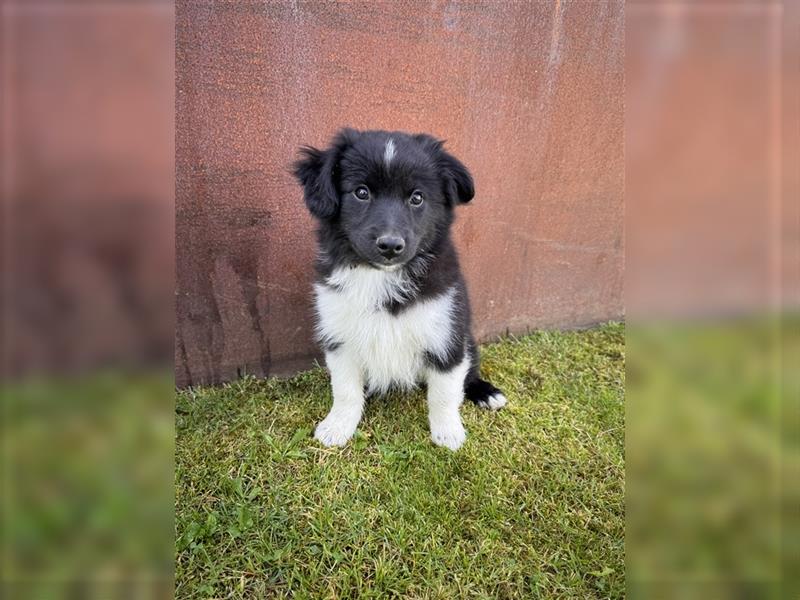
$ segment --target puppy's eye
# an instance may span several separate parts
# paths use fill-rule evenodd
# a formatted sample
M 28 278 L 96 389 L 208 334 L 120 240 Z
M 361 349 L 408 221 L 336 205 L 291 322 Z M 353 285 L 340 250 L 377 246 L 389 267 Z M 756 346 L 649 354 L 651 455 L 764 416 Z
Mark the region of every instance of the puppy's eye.
M 370 192 L 366 186 L 360 186 L 355 189 L 353 193 L 357 199 L 364 201 L 370 199 Z
M 419 191 L 415 191 L 410 197 L 409 202 L 412 206 L 419 206 L 423 204 L 424 198 L 423 194 Z

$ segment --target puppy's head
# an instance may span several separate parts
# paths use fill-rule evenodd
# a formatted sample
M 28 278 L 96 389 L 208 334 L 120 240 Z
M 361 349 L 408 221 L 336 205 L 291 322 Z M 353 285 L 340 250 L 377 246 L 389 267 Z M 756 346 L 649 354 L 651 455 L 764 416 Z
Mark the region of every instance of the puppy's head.
M 409 261 L 420 252 L 428 250 L 446 233 L 453 219 L 452 213 L 455 206 L 469 201 L 475 196 L 472 177 L 462 163 L 443 149 L 443 142 L 425 134 L 413 135 L 400 132 L 372 131 L 360 132 L 345 128 L 337 134 L 328 148 L 324 150 L 308 147 L 301 149 L 301 158 L 294 164 L 294 174 L 303 186 L 306 205 L 313 215 L 337 230 L 337 234 L 344 236 L 360 259 L 378 268 L 395 268 Z

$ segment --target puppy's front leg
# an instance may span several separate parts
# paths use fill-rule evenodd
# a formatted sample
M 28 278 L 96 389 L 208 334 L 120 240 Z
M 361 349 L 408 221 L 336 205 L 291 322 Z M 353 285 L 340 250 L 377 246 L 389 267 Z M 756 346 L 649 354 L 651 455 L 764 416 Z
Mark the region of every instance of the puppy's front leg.
M 364 402 L 363 377 L 358 362 L 341 346 L 337 350 L 326 352 L 326 363 L 331 375 L 333 406 L 325 419 L 318 424 L 315 431 L 315 438 L 326 446 L 342 446 L 352 437 L 361 419 Z
M 432 441 L 437 445 L 446 447 L 454 451 L 461 447 L 466 438 L 466 433 L 460 418 L 459 409 L 464 397 L 464 383 L 469 366 L 469 360 L 465 357 L 464 361 L 449 371 L 441 371 L 431 368 L 428 373 L 427 381 L 428 389 L 427 393 L 429 416 L 429 421 Z

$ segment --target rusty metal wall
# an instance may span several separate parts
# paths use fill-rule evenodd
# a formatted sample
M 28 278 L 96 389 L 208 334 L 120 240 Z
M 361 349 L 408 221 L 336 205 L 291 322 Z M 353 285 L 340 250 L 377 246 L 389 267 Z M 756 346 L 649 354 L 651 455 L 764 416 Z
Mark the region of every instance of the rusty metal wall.
M 8 0 L 2 3 L 2 82 L 0 86 L 4 115 L 0 129 L 2 140 L 3 271 L 2 330 L 4 337 L 2 371 L 7 375 L 83 372 L 101 366 L 168 364 L 173 354 L 173 291 L 174 93 L 173 76 L 174 22 L 172 6 L 164 3 L 87 3 Z
M 798 3 L 680 3 L 640 1 L 627 4 L 626 65 L 626 246 L 628 254 L 625 295 L 627 315 L 631 321 L 706 316 L 729 316 L 799 305 L 800 270 L 798 202 L 798 59 L 800 52 L 796 14 Z
M 355 4 L 186 1 L 176 2 L 176 383 L 180 386 L 226 381 L 241 373 L 282 374 L 307 366 L 318 353 L 311 336 L 312 317 L 310 291 L 315 226 L 287 169 L 299 144 L 323 145 L 338 127 L 398 129 L 440 135 L 473 172 L 477 193 L 474 202 L 461 210 L 454 230 L 474 305 L 476 335 L 483 341 L 508 331 L 579 326 L 622 317 L 624 153 L 624 8 L 621 2 L 504 3 L 380 2 Z

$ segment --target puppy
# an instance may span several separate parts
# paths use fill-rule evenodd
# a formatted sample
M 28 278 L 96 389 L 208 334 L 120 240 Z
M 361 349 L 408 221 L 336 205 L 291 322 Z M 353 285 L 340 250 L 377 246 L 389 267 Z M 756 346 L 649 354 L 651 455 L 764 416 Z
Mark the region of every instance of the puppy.
M 319 223 L 316 290 L 317 332 L 331 376 L 333 405 L 326 418 L 317 425 L 314 436 L 325 446 L 343 446 L 355 432 L 364 408 L 365 393 L 383 393 L 392 386 L 409 387 L 426 382 L 429 423 L 433 443 L 456 451 L 467 438 L 458 410 L 465 396 L 481 408 L 496 410 L 506 405 L 506 398 L 496 387 L 479 377 L 479 354 L 471 332 L 469 298 L 450 233 L 456 207 L 472 200 L 474 192 L 473 178 L 462 163 L 443 149 L 443 142 L 424 134 L 344 129 L 336 135 L 328 149 L 301 148 L 301 157 L 294 165 L 294 174 L 303 187 L 306 206 Z

